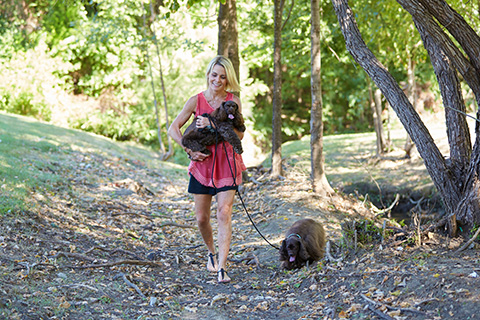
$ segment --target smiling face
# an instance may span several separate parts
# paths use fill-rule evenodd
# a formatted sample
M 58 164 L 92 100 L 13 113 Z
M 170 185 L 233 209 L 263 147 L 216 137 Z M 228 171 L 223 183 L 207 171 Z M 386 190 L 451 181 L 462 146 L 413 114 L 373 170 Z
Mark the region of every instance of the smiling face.
M 208 81 L 209 89 L 210 89 L 216 92 L 224 92 L 226 89 L 227 83 L 228 83 L 225 68 L 220 65 L 216 64 L 212 69 L 208 76 Z

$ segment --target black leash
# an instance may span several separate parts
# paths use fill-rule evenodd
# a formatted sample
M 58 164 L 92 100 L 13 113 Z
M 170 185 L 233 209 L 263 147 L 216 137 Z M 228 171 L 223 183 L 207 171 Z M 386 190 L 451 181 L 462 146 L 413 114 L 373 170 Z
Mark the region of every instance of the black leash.
M 225 144 L 225 141 L 223 141 L 223 148 L 225 152 L 230 171 L 232 175 L 233 181 L 233 186 L 237 187 L 236 193 L 238 196 L 247 215 L 250 221 L 260 236 L 271 246 L 277 250 L 280 250 L 280 248 L 274 245 L 261 233 L 248 211 L 239 191 L 238 192 L 238 187 L 236 183 L 236 172 L 237 172 L 235 156 L 235 152 L 232 148 L 233 154 L 233 158 L 235 173 L 234 173 L 230 163 L 227 151 Z M 215 189 L 217 189 L 214 183 L 214 178 L 213 180 L 215 164 L 218 142 L 218 131 L 215 129 L 216 136 L 215 141 L 215 149 L 213 162 L 212 167 L 212 184 Z M 210 126 L 213 128 L 211 116 L 207 116 L 210 122 Z
M 237 190 L 236 192 L 241 202 L 248 217 L 250 221 L 256 230 L 265 241 L 271 246 L 277 250 L 280 250 L 280 248 L 274 245 L 268 241 L 265 237 L 260 231 L 257 227 L 255 223 L 249 213 L 247 209 L 241 196 L 239 191 Z

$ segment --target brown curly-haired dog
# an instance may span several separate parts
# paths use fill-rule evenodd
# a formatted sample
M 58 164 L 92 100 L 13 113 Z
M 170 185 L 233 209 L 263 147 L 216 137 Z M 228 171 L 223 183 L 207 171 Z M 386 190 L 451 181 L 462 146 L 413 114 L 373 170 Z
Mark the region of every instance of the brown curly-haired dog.
M 307 262 L 310 263 L 321 259 L 324 255 L 326 241 L 325 232 L 322 224 L 312 219 L 302 219 L 295 222 L 287 232 L 285 238 L 282 242 L 280 250 L 280 261 L 282 261 L 282 267 L 289 270 L 303 267 Z
M 182 138 L 182 145 L 194 151 L 199 151 L 205 154 L 211 154 L 210 150 L 205 147 L 211 145 L 225 141 L 231 144 L 235 152 L 239 154 L 243 153 L 241 141 L 233 129 L 234 128 L 243 133 L 246 129 L 243 117 L 239 110 L 238 105 L 233 101 L 225 101 L 219 107 L 209 114 L 203 114 L 204 117 L 208 117 L 213 124 L 216 130 L 208 127 L 198 129 L 195 125 L 196 119 L 186 129 Z

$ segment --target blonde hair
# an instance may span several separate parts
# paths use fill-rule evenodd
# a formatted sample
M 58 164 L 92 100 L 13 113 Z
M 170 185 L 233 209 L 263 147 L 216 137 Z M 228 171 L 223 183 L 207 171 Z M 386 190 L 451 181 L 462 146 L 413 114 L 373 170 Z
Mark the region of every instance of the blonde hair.
M 240 92 L 241 90 L 232 62 L 226 57 L 222 55 L 218 55 L 211 60 L 207 67 L 206 75 L 207 83 L 208 88 L 208 79 L 209 75 L 212 71 L 215 65 L 221 66 L 225 69 L 227 80 L 226 90 L 234 92 Z

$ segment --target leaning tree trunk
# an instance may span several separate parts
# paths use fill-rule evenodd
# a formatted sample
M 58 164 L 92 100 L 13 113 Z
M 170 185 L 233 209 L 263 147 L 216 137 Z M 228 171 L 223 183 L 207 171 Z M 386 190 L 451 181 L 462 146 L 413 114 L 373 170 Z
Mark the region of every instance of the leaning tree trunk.
M 466 120 L 466 109 L 462 94 L 457 72 L 461 74 L 476 96 L 478 105 L 480 90 L 480 81 L 479 74 L 480 70 L 479 51 L 480 38 L 468 25 L 459 14 L 454 11 L 442 0 L 433 0 L 423 1 L 419 4 L 409 0 L 397 0 L 412 16 L 414 23 L 421 36 L 432 62 L 442 95 L 445 112 L 447 128 L 447 133 L 450 149 L 450 157 L 448 167 L 452 179 L 456 188 L 442 197 L 447 207 L 451 208 L 449 228 L 452 235 L 456 232 L 457 228 L 456 224 L 457 220 L 469 229 L 480 220 L 479 185 L 479 164 L 478 160 L 480 151 L 478 141 L 472 151 L 470 133 Z M 435 19 L 445 26 L 456 39 L 467 54 L 468 58 L 464 56 L 438 24 Z M 477 142 L 480 138 L 477 122 L 476 130 Z M 451 23 L 457 28 L 450 28 Z M 471 48 L 476 44 L 478 48 Z
M 480 38 L 466 23 L 461 16 L 456 13 L 442 0 L 421 0 L 422 4 L 412 0 L 397 0 L 411 15 L 429 53 L 440 85 L 447 115 L 448 134 L 451 153 L 450 160 L 447 162 L 435 144 L 430 134 L 412 105 L 394 79 L 368 48 L 361 37 L 352 11 L 345 0 L 332 0 L 346 43 L 347 49 L 377 85 L 393 108 L 406 130 L 416 145 L 430 175 L 445 204 L 447 211 L 447 217 L 451 217 L 450 229 L 451 235 L 456 232 L 455 222 L 458 220 L 469 227 L 480 221 L 479 204 L 479 184 L 478 174 L 480 166 L 480 127 L 477 121 L 476 130 L 477 135 L 473 153 L 469 154 L 471 149 L 468 129 L 464 113 L 465 110 L 458 79 L 454 67 L 460 72 L 477 97 L 477 105 L 480 91 L 478 75 L 480 71 Z M 449 30 L 465 51 L 470 59 L 470 62 L 452 42 L 435 21 L 434 17 Z M 450 31 L 451 27 L 457 30 Z
M 324 166 L 323 145 L 323 129 L 322 110 L 323 108 L 321 86 L 321 61 L 320 38 L 320 7 L 319 0 L 311 0 L 311 93 L 312 101 L 310 125 L 311 131 L 311 170 L 313 191 L 318 194 L 325 196 L 334 193 L 326 177 Z
M 226 0 L 224 4 L 220 1 L 219 13 L 217 18 L 218 26 L 218 54 L 228 57 L 232 62 L 237 76 L 239 79 L 239 68 L 240 64 L 238 50 L 238 41 L 237 18 L 236 0 Z M 235 94 L 239 94 L 237 91 Z
M 408 54 L 407 69 L 407 90 L 409 99 L 415 109 L 417 110 L 416 95 L 415 76 L 414 67 L 414 63 L 412 59 L 411 51 L 408 49 L 407 56 Z M 405 149 L 405 158 L 411 158 L 411 153 L 413 149 L 414 145 L 411 138 L 408 134 L 407 136 L 404 149 Z

